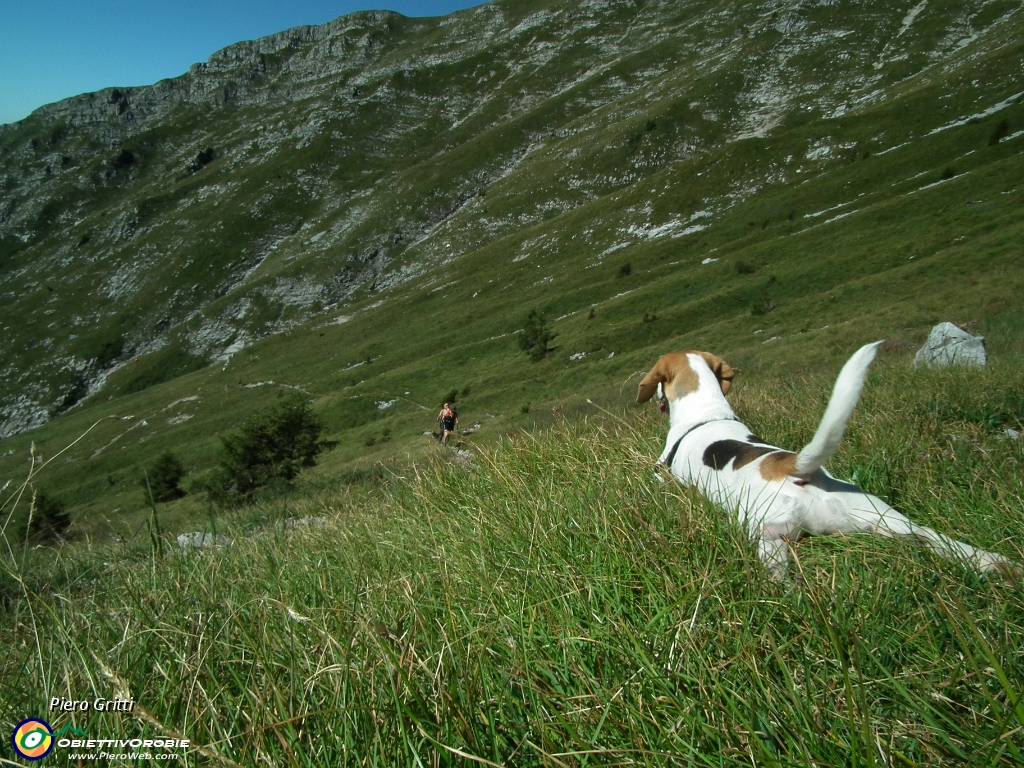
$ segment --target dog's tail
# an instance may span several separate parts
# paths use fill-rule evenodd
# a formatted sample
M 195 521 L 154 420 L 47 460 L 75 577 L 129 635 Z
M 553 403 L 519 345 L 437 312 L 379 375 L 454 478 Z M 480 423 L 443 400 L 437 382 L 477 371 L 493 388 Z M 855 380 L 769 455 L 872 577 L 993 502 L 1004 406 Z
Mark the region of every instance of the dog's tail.
M 812 440 L 797 456 L 794 475 L 805 477 L 822 467 L 838 446 L 850 417 L 859 400 L 868 370 L 876 355 L 878 347 L 884 342 L 880 341 L 862 346 L 847 362 L 841 370 L 825 413 Z

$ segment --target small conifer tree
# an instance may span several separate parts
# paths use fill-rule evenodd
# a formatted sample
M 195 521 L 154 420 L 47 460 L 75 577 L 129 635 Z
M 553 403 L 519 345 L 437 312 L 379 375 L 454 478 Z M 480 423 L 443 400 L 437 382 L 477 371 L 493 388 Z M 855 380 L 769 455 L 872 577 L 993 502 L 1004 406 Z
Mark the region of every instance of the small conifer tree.
M 159 457 L 147 468 L 144 477 L 140 480 L 144 493 L 145 501 L 148 505 L 150 491 L 155 502 L 162 502 L 174 500 L 183 496 L 184 492 L 178 485 L 186 473 L 185 467 L 177 456 L 168 450 Z
M 550 331 L 543 316 L 534 309 L 529 314 L 522 334 L 519 339 L 519 347 L 528 354 L 532 360 L 538 361 L 547 355 L 550 350 L 549 343 L 558 335 Z
M 288 397 L 270 410 L 259 412 L 248 419 L 237 432 L 221 437 L 222 455 L 208 483 L 208 489 L 212 499 L 221 503 L 240 504 L 251 502 L 259 490 L 269 487 L 287 488 L 303 469 L 314 466 L 318 455 L 335 444 L 320 439 L 324 424 L 312 411 L 308 403 L 299 397 Z
M 71 524 L 71 520 L 62 501 L 41 491 L 36 493 L 29 509 L 29 513 L 15 531 L 15 541 L 36 544 L 50 544 L 62 541 L 66 536 Z

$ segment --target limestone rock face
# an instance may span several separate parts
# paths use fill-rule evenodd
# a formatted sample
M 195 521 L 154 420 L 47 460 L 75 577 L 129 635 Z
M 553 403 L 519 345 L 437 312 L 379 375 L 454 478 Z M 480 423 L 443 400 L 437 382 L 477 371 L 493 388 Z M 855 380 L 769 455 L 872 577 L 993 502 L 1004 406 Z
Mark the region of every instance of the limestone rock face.
M 983 337 L 976 337 L 948 322 L 943 322 L 933 328 L 924 346 L 915 354 L 914 366 L 928 365 L 934 367 L 943 367 L 951 365 L 985 366 L 988 360 Z

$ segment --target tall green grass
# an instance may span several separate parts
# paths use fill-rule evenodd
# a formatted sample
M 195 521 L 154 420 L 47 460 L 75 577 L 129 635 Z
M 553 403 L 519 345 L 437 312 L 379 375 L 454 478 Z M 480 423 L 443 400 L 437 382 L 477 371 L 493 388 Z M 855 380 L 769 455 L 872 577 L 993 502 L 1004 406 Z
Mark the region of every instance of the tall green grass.
M 1021 585 L 980 577 L 909 542 L 864 537 L 810 539 L 794 547 L 793 584 L 772 582 L 743 535 L 722 512 L 654 469 L 667 424 L 654 410 L 631 407 L 618 416 L 604 412 L 481 448 L 469 463 L 444 450 L 425 464 L 382 466 L 375 474 L 218 518 L 218 529 L 236 540 L 230 548 L 161 556 L 157 547 L 89 542 L 4 559 L 0 676 L 5 727 L 46 710 L 49 697 L 86 698 L 129 692 L 140 706 L 135 717 L 114 713 L 51 714 L 56 729 L 70 722 L 98 738 L 181 734 L 202 747 L 186 764 L 603 766 L 608 765 L 1018 765 L 1024 762 L 1024 593 Z M 898 504 L 915 520 L 1023 562 L 1024 489 L 1021 442 L 1003 438 L 1003 429 L 1021 426 L 1021 366 L 937 373 L 884 364 L 875 370 L 832 469 Z M 745 382 L 733 390 L 736 411 L 760 435 L 789 448 L 809 440 L 829 394 L 829 377 Z

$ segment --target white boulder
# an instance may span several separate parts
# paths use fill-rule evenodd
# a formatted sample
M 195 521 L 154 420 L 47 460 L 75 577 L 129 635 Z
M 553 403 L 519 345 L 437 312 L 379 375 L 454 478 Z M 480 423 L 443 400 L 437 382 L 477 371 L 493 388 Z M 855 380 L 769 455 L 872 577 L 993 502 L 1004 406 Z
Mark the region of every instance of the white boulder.
M 930 333 L 925 344 L 914 356 L 914 366 L 928 365 L 934 367 L 943 367 L 951 365 L 985 366 L 988 360 L 983 337 L 976 337 L 948 322 L 944 322 L 935 326 Z
M 231 539 L 222 535 L 214 536 L 211 532 L 198 532 L 184 533 L 177 536 L 177 543 L 182 550 L 210 548 L 216 546 L 229 546 L 233 543 Z

